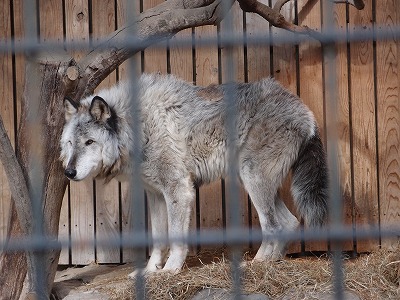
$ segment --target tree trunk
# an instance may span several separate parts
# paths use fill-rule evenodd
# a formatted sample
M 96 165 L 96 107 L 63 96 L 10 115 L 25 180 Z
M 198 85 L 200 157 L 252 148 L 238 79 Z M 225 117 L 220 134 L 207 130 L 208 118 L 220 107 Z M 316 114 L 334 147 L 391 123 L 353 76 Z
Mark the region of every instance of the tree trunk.
M 43 231 L 49 239 L 57 239 L 60 212 L 67 181 L 62 175 L 62 167 L 59 159 L 59 142 L 62 131 L 62 121 L 64 117 L 62 104 L 68 87 L 72 84 L 67 79 L 67 70 L 73 59 L 58 56 L 54 59 L 39 58 L 38 65 L 40 77 L 36 79 L 35 86 L 26 83 L 22 108 L 20 126 L 18 133 L 18 140 L 17 157 L 29 186 L 33 178 L 29 178 L 29 155 L 33 140 L 39 141 L 43 146 L 43 180 L 42 193 Z M 28 251 L 28 264 L 24 252 L 3 252 L 0 259 L 0 274 L 9 274 L 0 278 L 0 291 L 1 299 L 19 299 L 24 279 L 29 268 L 33 276 L 41 271 L 47 283 L 47 287 L 51 287 L 55 276 L 60 249 L 41 252 L 45 261 L 43 266 L 39 266 L 32 265 L 33 255 L 39 253 Z M 39 107 L 42 136 L 33 136 L 28 120 L 28 113 L 31 101 L 30 96 L 36 93 L 30 89 L 39 89 Z M 14 203 L 11 209 L 11 217 L 9 223 L 9 236 L 13 237 L 25 235 L 26 231 L 17 223 L 17 212 Z M 47 298 L 50 292 L 46 287 L 40 287 L 42 291 L 36 291 L 33 285 L 35 278 L 31 278 L 28 282 L 29 286 L 26 292 L 33 292 Z M 27 73 L 33 71 L 27 68 Z M 25 76 L 29 79 L 32 74 Z M 25 298 L 26 294 L 20 297 Z
M 22 282 L 23 284 L 27 271 L 27 264 L 24 252 L 3 252 L 0 258 L 0 274 L 7 274 L 7 276 L 0 276 L 0 299 L 18 299 L 23 287 Z M 10 217 L 8 223 L 8 236 L 19 237 L 23 235 L 23 232 L 18 221 L 17 213 L 14 202 L 12 202 L 10 212 Z M 16 283 L 20 283 L 22 284 L 14 284 Z M 20 271 L 13 271 L 18 270 Z

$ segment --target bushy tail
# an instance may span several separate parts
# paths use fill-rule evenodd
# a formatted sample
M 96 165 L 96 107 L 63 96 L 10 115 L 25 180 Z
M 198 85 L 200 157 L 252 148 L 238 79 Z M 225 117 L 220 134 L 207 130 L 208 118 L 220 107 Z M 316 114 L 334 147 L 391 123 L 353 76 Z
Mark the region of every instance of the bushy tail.
M 303 217 L 306 225 L 315 227 L 323 225 L 327 221 L 328 215 L 328 175 L 326 157 L 320 137 L 316 127 L 316 134 L 307 141 L 305 143 L 300 150 L 299 155 L 292 168 L 293 173 L 292 182 L 292 193 L 300 216 Z

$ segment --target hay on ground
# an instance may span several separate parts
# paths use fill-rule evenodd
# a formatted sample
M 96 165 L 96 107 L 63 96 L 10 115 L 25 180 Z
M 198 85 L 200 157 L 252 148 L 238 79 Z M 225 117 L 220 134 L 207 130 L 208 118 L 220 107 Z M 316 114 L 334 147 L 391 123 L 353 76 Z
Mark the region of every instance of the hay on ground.
M 286 295 L 290 295 L 290 299 L 304 299 L 306 294 L 308 298 L 321 293 L 333 293 L 332 274 L 332 261 L 326 257 L 310 258 L 288 259 L 276 262 L 254 263 L 247 263 L 241 268 L 242 289 L 244 293 L 259 293 L 267 295 L 273 299 L 279 299 Z M 363 299 L 400 299 L 399 279 L 400 275 L 400 251 L 395 251 L 380 250 L 371 254 L 361 256 L 355 259 L 344 259 L 344 282 L 345 288 L 354 292 Z M 148 277 L 146 283 L 147 294 L 149 299 L 190 299 L 199 291 L 206 288 L 217 288 L 230 289 L 232 285 L 230 265 L 224 257 L 219 257 L 209 263 L 194 267 L 186 267 L 178 274 L 172 275 L 165 272 Z M 134 299 L 134 282 L 121 275 L 108 281 L 87 285 L 87 289 L 95 289 L 105 294 L 110 295 L 111 299 Z M 132 270 L 127 268 L 126 274 Z

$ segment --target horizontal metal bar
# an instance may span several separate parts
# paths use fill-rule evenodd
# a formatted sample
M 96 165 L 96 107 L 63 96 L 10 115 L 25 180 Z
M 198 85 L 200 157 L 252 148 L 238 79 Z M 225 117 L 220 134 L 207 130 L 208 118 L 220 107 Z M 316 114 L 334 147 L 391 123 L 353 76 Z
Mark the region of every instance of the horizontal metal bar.
M 155 44 L 151 47 L 165 48 L 165 44 L 159 42 L 162 37 L 155 37 L 144 40 L 132 35 L 128 40 L 116 42 L 111 42 L 107 39 L 101 39 L 97 41 L 92 41 L 90 48 L 88 42 L 67 41 L 63 42 L 49 40 L 45 42 L 38 43 L 36 38 L 25 37 L 23 41 L 18 41 L 11 39 L 7 41 L 0 41 L 0 52 L 7 53 L 11 51 L 15 53 L 21 53 L 25 51 L 32 52 L 43 51 L 48 52 L 49 50 L 54 51 L 66 52 L 65 48 L 68 46 L 69 51 L 76 50 L 101 49 L 105 49 L 115 47 L 121 48 L 122 47 L 132 50 L 133 52 L 142 50 L 144 45 L 149 45 L 149 41 Z M 374 30 L 368 30 L 361 27 L 357 27 L 353 30 L 347 32 L 343 30 L 332 29 L 323 33 L 320 41 L 325 44 L 334 43 L 356 42 L 369 41 L 382 41 L 396 39 L 400 38 L 400 26 L 386 28 L 374 27 Z M 259 34 L 252 34 L 252 36 L 245 36 L 245 34 L 221 34 L 219 40 L 222 46 L 241 46 L 244 42 L 248 45 L 266 45 L 299 44 L 304 42 L 317 41 L 309 36 L 295 34 L 283 31 L 279 35 Z M 178 46 L 189 47 L 206 47 L 214 45 L 219 37 L 206 37 L 193 41 L 192 36 L 185 37 L 187 38 L 172 39 L 168 42 L 170 47 Z
M 149 234 L 144 235 L 143 232 L 133 232 L 122 234 L 118 238 L 76 239 L 59 239 L 43 236 L 35 236 L 8 240 L 0 242 L 0 251 L 7 251 L 44 250 L 57 249 L 70 246 L 73 244 L 90 245 L 96 244 L 103 247 L 128 247 L 139 248 L 148 246 L 154 243 L 165 244 L 172 242 L 183 242 L 192 245 L 220 245 L 224 244 L 231 245 L 243 245 L 252 242 L 260 242 L 262 239 L 288 241 L 287 242 L 299 240 L 310 241 L 337 241 L 339 242 L 354 239 L 361 240 L 379 238 L 398 238 L 400 235 L 400 228 L 396 227 L 381 229 L 377 227 L 364 227 L 356 229 L 348 226 L 342 226 L 333 228 L 324 228 L 316 230 L 305 229 L 304 231 L 298 231 L 294 232 L 284 231 L 274 234 L 262 234 L 261 230 L 250 230 L 247 228 L 235 228 L 224 230 L 211 230 L 191 231 L 188 237 L 174 236 L 167 238 L 152 239 Z

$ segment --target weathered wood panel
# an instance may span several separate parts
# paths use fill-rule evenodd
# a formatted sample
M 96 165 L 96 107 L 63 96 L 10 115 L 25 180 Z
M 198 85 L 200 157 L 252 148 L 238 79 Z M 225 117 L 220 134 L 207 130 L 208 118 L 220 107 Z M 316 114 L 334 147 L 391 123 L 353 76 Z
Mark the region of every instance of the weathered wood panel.
M 245 58 L 245 77 L 249 83 L 251 82 L 259 80 L 263 78 L 271 76 L 271 53 L 272 47 L 270 46 L 259 45 L 251 43 L 245 46 L 246 53 Z M 266 20 L 255 14 L 250 13 L 246 13 L 245 18 L 246 21 L 245 26 L 245 31 L 246 37 L 250 38 L 250 39 L 261 36 L 270 37 L 270 28 L 269 24 Z M 249 205 L 249 222 L 250 230 L 254 228 L 256 229 L 260 229 L 260 225 L 257 212 L 253 205 Z M 258 249 L 260 243 L 253 242 L 251 245 L 253 249 Z M 247 203 L 251 202 L 249 199 Z
M 222 83 L 226 83 L 232 81 L 241 82 L 245 82 L 244 55 L 244 45 L 236 45 L 232 47 L 227 47 L 223 44 L 221 44 L 221 73 Z M 238 223 L 247 228 L 249 225 L 249 214 L 248 195 L 244 189 L 244 188 L 239 185 L 239 181 L 232 182 L 229 178 L 224 180 L 225 198 L 224 205 L 225 203 L 226 225 L 227 228 L 234 223 L 233 216 L 229 213 L 233 210 L 229 209 L 231 205 L 238 205 L 240 219 Z M 227 36 L 235 34 L 239 36 L 244 34 L 243 31 L 243 12 L 240 8 L 237 2 L 236 2 L 230 11 L 230 19 L 224 20 L 221 23 L 219 33 L 221 37 Z M 235 184 L 237 185 L 234 189 L 238 188 L 239 195 L 232 195 L 229 193 L 231 185 Z M 234 203 L 233 196 L 234 196 L 239 203 Z
M 6 53 L 0 53 L 0 96 L 2 101 L 0 101 L 0 109 L 2 120 L 12 143 L 14 144 L 15 131 L 14 130 L 14 106 L 13 83 L 13 60 L 11 50 Z M 0 41 L 6 43 L 8 49 L 11 49 L 12 23 L 11 17 L 13 12 L 10 9 L 9 4 L 4 2 L 0 2 Z M 11 195 L 9 187 L 8 179 L 5 174 L 2 164 L 0 162 L 0 213 L 2 216 L 6 216 L 10 208 Z M 0 237 L 5 238 L 7 231 L 8 217 L 4 217 L 0 217 Z
M 345 223 L 350 226 L 353 221 L 353 212 L 352 208 L 353 198 L 352 167 L 351 160 L 351 141 L 350 137 L 351 133 L 350 123 L 349 100 L 349 73 L 348 75 L 349 62 L 347 43 L 337 44 L 336 66 L 337 64 L 336 75 L 336 90 L 338 110 L 337 114 L 338 118 L 338 126 L 337 130 L 338 142 L 338 158 L 340 174 L 341 189 L 341 193 L 344 206 L 343 211 L 343 219 Z M 347 32 L 346 13 L 346 5 L 338 5 L 340 6 L 335 6 L 334 17 L 335 26 L 343 32 Z M 353 241 L 351 240 L 343 243 L 343 250 L 353 251 Z M 325 115 L 331 113 L 326 109 Z
M 95 192 L 96 210 L 95 212 L 96 216 L 95 230 L 96 238 L 103 239 L 108 238 L 117 239 L 120 234 L 120 217 L 119 219 L 120 210 L 119 183 L 115 179 L 105 185 L 103 180 L 96 180 L 96 188 Z M 91 20 L 92 20 L 91 29 L 91 40 L 96 41 L 116 30 L 115 0 L 109 0 L 107 1 L 92 1 Z M 96 245 L 96 261 L 99 263 L 119 263 L 121 259 L 120 256 L 120 247 L 117 246 L 111 247 Z M 103 89 L 111 86 L 116 83 L 116 70 L 100 84 L 97 90 Z
M 378 192 L 377 171 L 376 118 L 374 74 L 374 55 L 373 42 L 369 40 L 350 44 L 350 54 L 351 66 L 350 71 L 351 109 L 352 135 L 354 179 L 354 208 L 356 230 L 361 226 L 378 226 L 379 213 L 378 208 Z M 373 18 L 372 11 L 372 0 L 366 0 L 364 10 L 360 11 L 352 10 L 350 16 L 349 30 L 352 31 L 356 27 L 372 33 L 373 28 L 372 23 Z M 377 239 L 369 240 L 357 240 L 357 251 L 363 252 L 368 251 L 379 244 Z
M 400 81 L 399 72 L 399 64 L 400 42 L 393 37 L 386 41 L 377 41 L 376 73 L 377 83 L 377 108 L 379 164 L 379 176 L 380 224 L 384 230 L 399 224 L 400 208 L 400 143 L 400 102 L 399 85 Z M 392 0 L 390 1 L 384 1 L 376 12 L 376 20 L 378 25 L 378 29 L 386 29 L 393 32 L 394 28 L 400 24 L 400 9 L 398 1 Z M 390 248 L 398 244 L 398 239 L 386 239 L 382 241 L 384 246 Z
M 220 83 L 219 74 L 218 41 L 216 41 L 207 47 L 199 46 L 197 42 L 201 42 L 202 38 L 217 37 L 217 27 L 213 26 L 204 26 L 195 29 L 195 42 L 197 43 L 195 49 L 195 85 L 206 86 L 212 84 L 216 84 Z M 223 228 L 225 215 L 222 204 L 222 197 L 223 193 L 221 180 L 217 180 L 216 182 L 199 187 L 198 200 L 200 229 L 208 229 Z
M 170 72 L 175 75 L 189 82 L 194 82 L 194 66 L 193 47 L 185 47 L 178 44 L 173 46 L 174 41 L 177 43 L 193 39 L 192 35 L 193 29 L 187 29 L 180 32 L 174 37 L 170 40 L 172 45 L 169 49 L 169 54 Z M 196 201 L 194 201 L 191 214 L 190 221 L 190 231 L 194 232 L 198 229 L 197 214 L 199 208 L 198 207 Z M 190 254 L 196 254 L 198 246 L 194 245 L 190 249 Z
M 324 105 L 323 58 L 322 47 L 320 43 L 316 41 L 311 41 L 300 44 L 299 47 L 299 79 L 299 95 L 310 108 L 313 112 L 316 119 L 321 129 L 320 132 L 323 143 L 326 139 L 324 129 L 325 126 Z M 316 31 L 321 32 L 321 6 L 320 2 L 312 2 L 305 0 L 301 1 L 298 1 L 298 24 L 307 26 Z M 327 242 L 305 242 L 305 251 L 315 251 L 319 250 L 323 251 L 327 250 Z
M 92 180 L 87 180 L 84 182 L 70 182 L 71 227 L 72 253 L 72 264 L 87 264 L 95 261 L 95 247 L 93 243 L 83 243 L 82 241 L 90 239 L 94 239 L 95 227 L 94 190 Z M 80 0 L 65 0 L 66 36 L 66 41 L 84 43 L 89 44 L 89 12 L 88 1 Z M 78 50 L 73 50 L 72 52 L 75 59 L 78 60 L 82 57 L 83 52 Z
M 62 42 L 64 38 L 63 11 L 62 2 L 51 0 L 39 0 L 39 17 L 40 39 L 41 42 L 54 41 Z M 59 233 L 60 238 L 68 240 L 70 232 L 69 211 L 69 205 L 68 190 L 65 194 L 60 214 Z M 70 252 L 69 248 L 63 248 L 60 257 L 60 264 L 69 264 Z
M 298 48 L 296 45 L 284 44 L 280 44 L 272 47 L 272 66 L 273 70 L 271 75 L 293 93 L 297 94 L 299 93 L 298 78 Z M 294 214 L 296 214 L 296 209 L 293 202 L 292 196 L 290 192 L 290 174 L 285 181 L 279 193 L 280 198 L 284 201 L 290 211 Z M 281 12 L 288 21 L 295 22 L 295 17 L 296 5 L 294 2 L 290 1 L 283 6 Z M 278 28 L 272 27 L 271 29 L 272 39 L 275 36 L 286 35 L 293 36 L 293 34 Z M 289 252 L 300 252 L 303 250 L 299 241 L 295 241 L 290 247 Z M 272 3 L 273 6 L 278 1 L 274 0 Z

